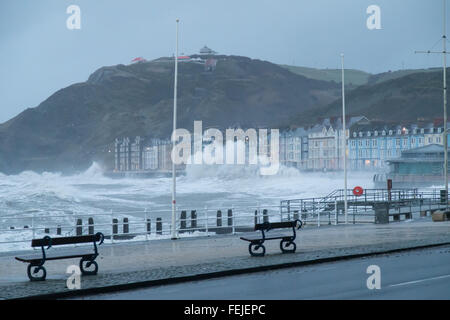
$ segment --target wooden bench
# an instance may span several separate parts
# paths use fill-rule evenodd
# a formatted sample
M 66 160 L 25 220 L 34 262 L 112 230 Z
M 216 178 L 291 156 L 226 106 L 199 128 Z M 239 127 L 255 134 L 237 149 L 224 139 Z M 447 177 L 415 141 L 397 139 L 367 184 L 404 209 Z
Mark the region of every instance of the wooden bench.
M 296 250 L 296 245 L 294 241 L 296 238 L 296 230 L 300 229 L 303 224 L 301 220 L 294 220 L 296 221 L 281 222 L 277 222 L 273 223 L 265 222 L 261 224 L 255 224 L 255 231 L 261 231 L 261 234 L 258 233 L 240 238 L 242 240 L 250 242 L 249 247 L 249 252 L 251 256 L 265 256 L 265 246 L 262 244 L 267 240 L 280 240 L 280 248 L 283 253 L 294 253 Z M 292 235 L 287 235 L 279 233 L 275 233 L 269 232 L 274 229 L 292 229 Z
M 81 258 L 79 265 L 83 275 L 96 275 L 98 271 L 98 265 L 95 261 L 98 255 L 97 244 L 100 245 L 104 242 L 104 236 L 102 233 L 98 233 L 94 235 L 77 236 L 53 238 L 46 236 L 41 239 L 33 239 L 31 243 L 31 247 L 41 247 L 42 255 L 38 254 L 27 256 L 14 257 L 17 260 L 28 264 L 27 273 L 30 281 L 44 281 L 46 278 L 46 270 L 43 265 L 48 260 L 59 260 L 66 259 Z M 89 243 L 92 242 L 94 247 L 94 251 L 88 251 L 87 248 L 80 248 L 76 250 L 72 249 L 68 252 L 52 253 L 48 255 L 48 250 L 53 246 L 87 243 Z M 86 270 L 94 266 L 93 270 Z M 41 270 L 42 274 L 38 275 Z

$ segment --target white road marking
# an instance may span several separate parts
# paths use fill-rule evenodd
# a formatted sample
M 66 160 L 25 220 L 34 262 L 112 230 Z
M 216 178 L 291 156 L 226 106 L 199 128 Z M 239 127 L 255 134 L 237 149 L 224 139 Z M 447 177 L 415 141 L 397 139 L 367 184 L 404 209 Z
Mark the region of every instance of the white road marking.
M 387 287 L 393 287 L 406 285 L 419 283 L 422 282 L 434 280 L 446 278 L 449 278 L 450 276 L 450 275 L 445 275 L 441 276 L 435 277 L 423 279 L 412 281 L 400 283 L 398 284 L 390 285 Z

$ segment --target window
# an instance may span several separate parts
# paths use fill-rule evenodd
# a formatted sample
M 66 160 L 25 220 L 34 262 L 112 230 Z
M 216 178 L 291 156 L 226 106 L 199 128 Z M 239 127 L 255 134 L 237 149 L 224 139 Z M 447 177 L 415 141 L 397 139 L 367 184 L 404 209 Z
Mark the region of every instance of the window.
M 375 139 L 372 140 L 372 145 L 373 147 L 377 147 L 377 140 Z
M 396 140 L 396 147 L 400 147 L 400 140 L 398 137 Z
M 411 144 L 414 145 L 416 141 L 414 137 L 412 137 L 411 140 Z
M 366 144 L 365 142 L 366 147 L 370 147 L 370 140 L 368 139 L 366 139 Z

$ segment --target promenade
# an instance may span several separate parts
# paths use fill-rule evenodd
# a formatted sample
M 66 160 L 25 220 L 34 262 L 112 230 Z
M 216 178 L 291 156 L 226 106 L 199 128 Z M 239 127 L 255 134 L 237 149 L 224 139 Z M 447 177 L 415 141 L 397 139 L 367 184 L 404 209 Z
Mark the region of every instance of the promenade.
M 267 267 L 285 264 L 309 263 L 319 259 L 331 259 L 338 257 L 372 253 L 378 253 L 407 248 L 437 244 L 450 243 L 450 221 L 440 222 L 432 222 L 428 216 L 410 221 L 393 223 L 382 225 L 369 224 L 365 225 L 349 225 L 327 226 L 319 228 L 306 228 L 299 231 L 297 239 L 297 252 L 293 254 L 280 254 L 279 241 L 267 241 L 266 246 L 266 257 L 250 257 L 248 251 L 248 243 L 238 239 L 243 234 L 188 238 L 176 240 L 161 240 L 115 244 L 111 245 L 107 243 L 99 247 L 100 255 L 97 259 L 99 266 L 99 275 L 83 277 L 81 285 L 83 289 L 108 287 L 141 282 L 162 281 L 182 277 L 194 277 L 200 275 L 241 272 L 244 268 L 253 271 L 260 267 Z M 48 261 L 45 265 L 47 272 L 47 282 L 29 282 L 26 273 L 26 264 L 16 261 L 13 257 L 24 252 L 11 253 L 0 254 L 0 299 L 6 299 L 28 297 L 69 291 L 66 287 L 66 280 L 68 276 L 65 272 L 67 267 L 73 264 L 78 265 L 79 259 L 69 260 Z M 188 292 L 185 299 L 189 299 Z M 59 250 L 54 248 L 49 250 Z

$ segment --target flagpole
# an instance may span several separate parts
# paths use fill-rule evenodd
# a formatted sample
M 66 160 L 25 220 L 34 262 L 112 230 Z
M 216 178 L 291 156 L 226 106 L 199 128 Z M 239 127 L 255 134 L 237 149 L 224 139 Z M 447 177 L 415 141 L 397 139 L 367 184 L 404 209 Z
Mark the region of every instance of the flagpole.
M 342 112 L 343 132 L 342 136 L 343 152 L 343 157 L 344 177 L 344 204 L 345 224 L 349 223 L 348 222 L 347 205 L 347 150 L 346 123 L 345 100 L 345 88 L 344 65 L 344 55 L 342 52 L 341 57 L 341 64 L 342 72 L 341 70 L 342 77 L 341 82 L 342 80 Z
M 172 151 L 175 150 L 175 138 L 177 115 L 177 89 L 178 67 L 178 33 L 179 19 L 176 19 L 176 44 L 175 65 L 174 88 L 174 94 L 173 117 L 173 122 L 172 145 Z M 176 224 L 176 170 L 175 163 L 172 158 L 172 208 L 171 231 L 171 239 L 173 240 L 177 239 Z
M 447 130 L 447 105 L 446 70 L 446 40 L 447 42 L 446 35 L 446 0 L 443 0 L 443 92 L 444 114 L 444 137 L 443 141 L 444 145 L 444 161 L 445 181 L 446 203 L 446 210 L 448 210 L 448 144 L 447 139 L 448 141 Z
M 447 118 L 447 91 L 446 84 L 447 86 L 446 75 L 446 68 L 447 60 L 446 55 L 449 54 L 446 50 L 446 0 L 443 0 L 443 37 L 442 35 L 443 43 L 443 51 L 430 51 L 432 50 L 424 51 L 415 51 L 415 53 L 438 54 L 443 54 L 443 94 L 444 116 L 444 130 L 443 134 L 444 156 L 444 162 L 443 167 L 444 175 L 445 191 L 447 200 L 446 201 L 446 210 L 448 210 L 448 153 Z

